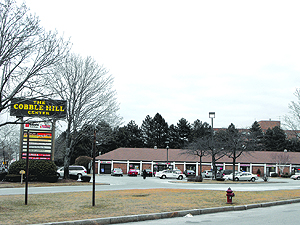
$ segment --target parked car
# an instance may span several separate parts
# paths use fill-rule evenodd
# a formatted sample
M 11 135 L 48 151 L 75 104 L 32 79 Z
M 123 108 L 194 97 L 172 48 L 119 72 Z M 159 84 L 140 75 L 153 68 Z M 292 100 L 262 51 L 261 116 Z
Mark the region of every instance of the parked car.
M 300 180 L 300 173 L 297 173 L 293 175 L 289 178 L 296 180 Z
M 146 171 L 146 176 L 151 177 L 153 176 L 153 174 L 151 170 L 152 169 L 146 169 L 142 171 L 141 176 L 145 175 L 144 174 L 143 175 L 144 171 Z
M 114 168 L 111 172 L 111 176 L 123 176 L 123 172 L 121 168 Z
M 185 170 L 183 173 L 187 176 L 185 177 L 194 176 L 196 175 L 195 171 L 191 170 Z
M 238 173 L 235 177 L 236 182 L 237 181 L 241 180 L 239 181 L 250 181 L 255 182 L 255 180 L 259 180 L 258 179 L 257 175 L 255 175 L 249 172 L 242 172 Z
M 80 176 L 85 176 L 87 175 L 87 171 L 85 167 L 84 166 L 80 166 L 72 165 L 74 166 L 69 166 L 69 175 L 77 175 L 79 179 L 80 178 L 82 177 Z M 61 178 L 62 177 L 64 176 L 64 167 L 62 167 L 58 169 L 57 172 Z
M 202 177 L 205 178 L 212 178 L 213 176 L 213 174 L 211 170 L 206 170 L 202 172 Z
M 186 177 L 185 174 L 181 173 L 183 172 L 177 169 L 174 170 L 165 170 L 157 172 L 155 176 L 161 179 L 171 178 L 181 180 Z
M 135 169 L 130 169 L 128 172 L 128 176 L 137 176 L 138 175 L 138 171 Z
M 228 177 L 228 176 L 225 175 L 229 175 L 233 173 L 233 171 L 231 170 L 221 170 L 217 172 L 216 177 L 217 180 L 221 180 L 223 181 L 229 178 Z
M 226 180 L 233 180 L 233 173 L 229 174 L 223 175 L 223 179 Z M 238 176 L 236 175 L 242 172 L 236 171 L 235 171 L 235 176 Z

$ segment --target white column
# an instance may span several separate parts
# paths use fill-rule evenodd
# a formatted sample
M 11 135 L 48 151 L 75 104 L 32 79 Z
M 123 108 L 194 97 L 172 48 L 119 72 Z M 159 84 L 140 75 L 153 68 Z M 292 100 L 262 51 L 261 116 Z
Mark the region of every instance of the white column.
M 200 163 L 196 162 L 196 171 L 195 172 L 197 177 L 199 173 L 199 171 L 198 166 L 199 168 L 199 164 Z
M 250 163 L 250 173 L 254 173 L 251 171 L 253 170 L 252 163 Z
M 130 164 L 128 159 L 127 162 L 127 174 L 129 170 L 129 164 Z
M 267 173 L 267 164 L 265 162 L 264 167 L 264 175 L 268 174 Z
M 112 159 L 111 164 L 111 169 L 114 169 L 114 161 Z
M 142 165 L 143 167 L 143 164 L 141 160 L 140 163 L 140 175 L 143 169 Z

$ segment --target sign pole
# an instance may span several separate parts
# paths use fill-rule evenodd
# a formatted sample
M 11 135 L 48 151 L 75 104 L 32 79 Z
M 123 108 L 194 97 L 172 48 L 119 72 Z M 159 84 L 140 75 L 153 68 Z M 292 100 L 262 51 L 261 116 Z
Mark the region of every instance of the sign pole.
M 96 142 L 96 126 L 94 129 L 94 135 L 93 146 L 94 144 L 93 149 L 93 192 L 92 199 L 93 197 L 92 202 L 92 206 L 95 206 L 95 158 Z
M 25 193 L 25 205 L 27 205 L 28 199 L 28 186 L 29 170 L 29 136 L 30 132 L 31 131 L 27 130 L 27 146 L 26 161 L 26 178 Z

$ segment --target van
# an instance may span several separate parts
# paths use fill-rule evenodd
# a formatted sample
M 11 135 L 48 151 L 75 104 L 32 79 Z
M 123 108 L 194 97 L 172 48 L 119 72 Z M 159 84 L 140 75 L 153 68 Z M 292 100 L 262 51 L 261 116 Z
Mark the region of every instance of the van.
M 80 166 L 74 165 L 73 166 L 69 166 L 69 175 L 77 175 L 79 180 L 82 177 L 80 176 L 85 176 L 87 175 L 87 171 L 85 167 L 84 166 Z M 62 177 L 64 176 L 64 167 L 62 167 L 58 169 L 57 172 L 61 178 Z

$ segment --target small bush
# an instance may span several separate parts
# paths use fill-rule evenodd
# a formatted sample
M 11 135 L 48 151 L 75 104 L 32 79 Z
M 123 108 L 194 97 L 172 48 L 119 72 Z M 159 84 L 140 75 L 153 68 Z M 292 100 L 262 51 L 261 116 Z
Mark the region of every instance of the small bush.
M 56 173 L 57 169 L 55 163 L 51 161 L 41 160 L 29 160 L 29 180 L 34 181 L 34 180 L 45 181 L 45 177 L 49 177 L 56 176 L 57 172 Z M 19 175 L 21 170 L 26 170 L 26 160 L 22 159 L 20 160 L 15 162 L 10 165 L 9 171 L 9 175 Z
M 0 172 L 0 181 L 2 181 L 5 177 L 7 174 L 7 172 Z
M 283 174 L 282 173 L 281 177 L 286 178 L 290 178 L 291 175 L 287 173 Z
M 272 172 L 271 177 L 278 177 L 279 176 L 278 173 L 273 173 Z
M 92 158 L 88 156 L 80 156 L 75 159 L 75 163 L 76 165 L 85 166 L 83 167 L 88 168 L 88 164 L 92 161 Z
M 71 174 L 69 175 L 70 179 L 74 180 L 78 180 L 78 176 L 76 175 Z
M 21 180 L 21 175 L 11 174 L 7 174 L 5 177 L 5 181 L 14 182 L 20 182 Z
M 187 181 L 196 182 L 202 182 L 203 180 L 202 176 L 196 176 L 194 177 L 189 177 Z
M 82 176 L 81 178 L 82 182 L 90 182 L 91 178 L 90 176 Z

